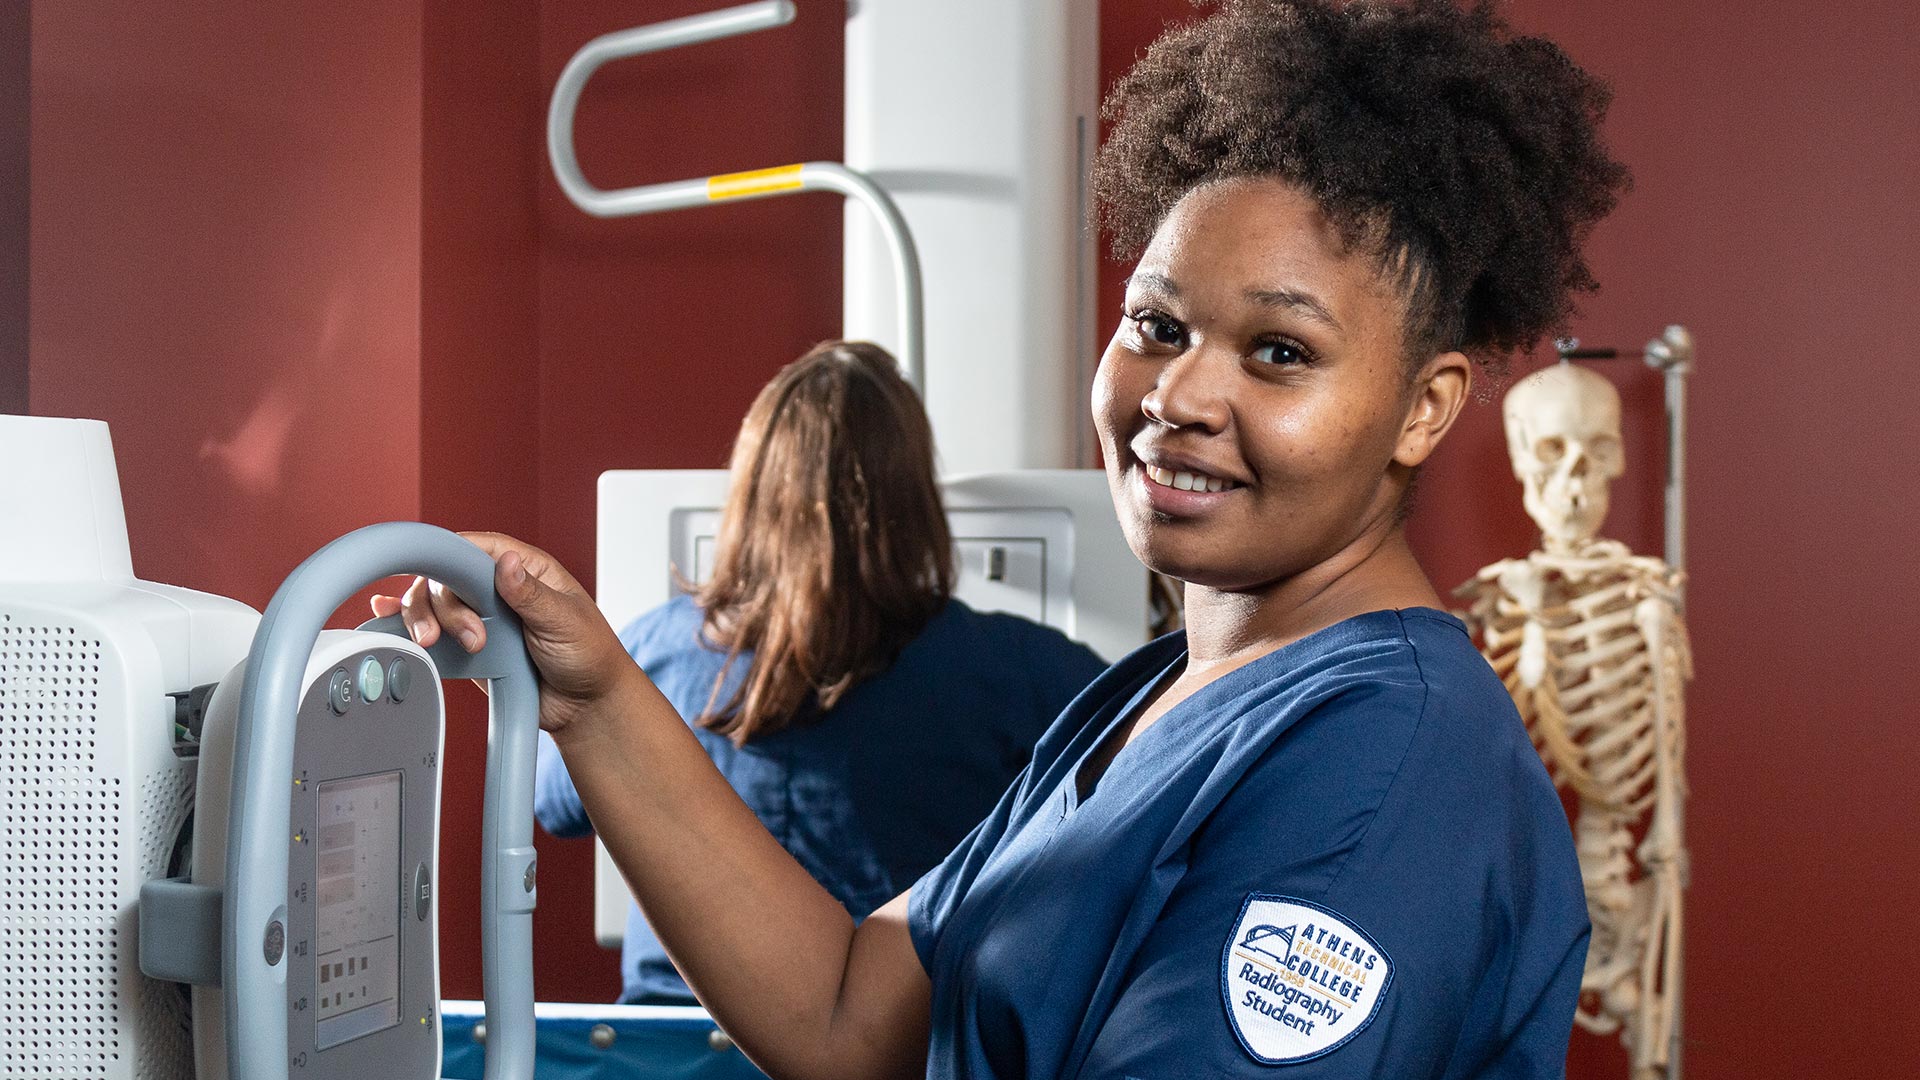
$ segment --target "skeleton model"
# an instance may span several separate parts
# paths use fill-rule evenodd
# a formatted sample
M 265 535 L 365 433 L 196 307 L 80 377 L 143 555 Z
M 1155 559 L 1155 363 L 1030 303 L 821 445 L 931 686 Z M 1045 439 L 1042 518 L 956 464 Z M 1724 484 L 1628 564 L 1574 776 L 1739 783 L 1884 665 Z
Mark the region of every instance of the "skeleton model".
M 1576 840 L 1593 930 L 1576 1021 L 1599 1035 L 1620 1031 L 1631 1055 L 1633 1080 L 1667 1078 L 1678 1011 L 1686 853 L 1683 842 L 1683 689 L 1692 672 L 1688 639 L 1676 605 L 1681 576 L 1658 559 L 1632 555 L 1624 545 L 1595 536 L 1608 508 L 1608 484 L 1623 472 L 1619 396 L 1604 378 L 1565 362 L 1521 380 L 1506 396 L 1503 412 L 1513 469 L 1524 486 L 1526 510 L 1542 530 L 1542 550 L 1488 566 L 1457 591 L 1472 602 L 1468 615 L 1485 653 L 1508 687 L 1557 783 L 1577 796 Z

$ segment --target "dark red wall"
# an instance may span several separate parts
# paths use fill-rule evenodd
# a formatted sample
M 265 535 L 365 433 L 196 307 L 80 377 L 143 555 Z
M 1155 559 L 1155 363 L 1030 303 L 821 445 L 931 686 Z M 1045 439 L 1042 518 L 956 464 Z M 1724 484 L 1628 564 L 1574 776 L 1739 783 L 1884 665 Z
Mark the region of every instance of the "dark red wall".
M 0 5 L 0 412 L 26 412 L 28 389 L 28 318 L 31 83 L 30 5 L 23 0 Z
M 537 538 L 539 428 L 534 403 L 539 395 L 538 230 L 534 211 L 544 110 L 534 41 L 540 24 L 537 0 L 489 0 L 483 11 L 467 0 L 425 0 L 422 16 L 419 290 L 419 393 L 412 422 L 419 432 L 419 519 L 453 529 L 488 529 Z M 485 696 L 467 682 L 448 682 L 449 734 L 445 755 L 441 885 L 442 903 L 443 993 L 450 998 L 480 996 L 479 922 L 472 898 L 479 896 L 480 820 L 483 805 Z M 551 844 L 536 830 L 545 887 L 535 914 L 536 954 L 555 971 L 604 958 L 569 932 L 575 898 L 546 856 Z M 611 982 L 603 979 L 594 989 L 604 995 Z
M 361 524 L 419 513 L 420 6 L 367 0 L 324 6 L 62 0 L 33 7 L 31 407 L 36 414 L 99 417 L 112 424 L 137 573 L 263 605 L 284 575 L 326 540 Z
M 570 52 L 597 33 L 715 7 L 700 0 L 367 2 L 303 13 L 268 5 L 69 0 L 33 5 L 31 410 L 104 418 L 114 425 L 139 572 L 263 604 L 288 567 L 340 531 L 389 516 L 516 531 L 546 545 L 591 581 L 594 477 L 605 468 L 717 466 L 752 393 L 780 364 L 838 328 L 838 205 L 814 195 L 615 222 L 586 218 L 563 200 L 546 170 L 542 137 L 547 90 Z M 1920 890 L 1920 803 L 1906 794 L 1908 767 L 1920 758 L 1920 686 L 1903 651 L 1915 639 L 1915 447 L 1903 423 L 1920 397 L 1908 327 L 1920 303 L 1919 18 L 1907 6 L 1855 0 L 1801 13 L 1741 4 L 1516 0 L 1515 22 L 1553 37 L 1617 87 L 1609 135 L 1638 184 L 1590 245 L 1605 291 L 1585 303 L 1581 336 L 1635 351 L 1666 322 L 1685 322 L 1701 345 L 1692 403 L 1691 612 L 1700 675 L 1692 691 L 1688 1072 L 1699 1079 L 1908 1076 L 1920 1054 L 1920 1009 L 1900 978 L 1920 957 L 1907 904 Z M 607 187 L 839 155 L 842 3 L 814 2 L 781 30 L 605 68 L 581 101 L 579 145 L 588 176 Z M 1443 588 L 1533 544 L 1490 403 L 1471 409 L 1430 471 L 1413 532 L 1423 560 Z M 606 999 L 618 986 L 614 958 L 589 944 L 588 845 L 543 841 L 538 990 L 544 999 Z M 456 687 L 443 878 L 449 996 L 479 992 L 470 896 L 477 880 L 478 702 Z M 1659 550 L 1662 451 L 1658 376 L 1628 361 L 1605 369 L 1624 391 L 1632 460 L 1608 531 L 1647 552 Z M 1110 82 L 1167 21 L 1193 16 L 1187 0 L 1105 0 L 1102 79 Z M 1572 1051 L 1577 1080 L 1623 1074 L 1617 1048 L 1582 1036 Z M 1117 311 L 1121 266 L 1106 266 L 1100 311 Z

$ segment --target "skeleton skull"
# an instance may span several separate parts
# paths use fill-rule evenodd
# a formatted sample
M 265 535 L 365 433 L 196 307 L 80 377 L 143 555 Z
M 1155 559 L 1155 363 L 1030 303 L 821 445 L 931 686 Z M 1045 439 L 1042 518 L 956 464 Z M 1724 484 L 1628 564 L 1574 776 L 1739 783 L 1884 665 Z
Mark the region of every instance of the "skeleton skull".
M 1605 378 L 1564 361 L 1535 373 L 1517 383 L 1504 398 L 1503 412 L 1510 456 L 1516 478 L 1523 483 L 1525 509 L 1542 530 L 1544 547 L 1549 551 L 1569 551 L 1594 538 L 1609 509 L 1609 483 L 1623 473 L 1624 463 L 1620 432 L 1620 404 L 1617 392 Z

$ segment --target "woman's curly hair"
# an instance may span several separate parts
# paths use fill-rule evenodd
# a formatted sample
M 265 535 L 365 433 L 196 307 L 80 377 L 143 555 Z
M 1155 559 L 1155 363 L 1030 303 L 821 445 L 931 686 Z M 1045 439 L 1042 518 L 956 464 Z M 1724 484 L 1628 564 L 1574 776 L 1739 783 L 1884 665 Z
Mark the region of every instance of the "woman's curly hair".
M 1211 17 L 1165 33 L 1113 90 L 1103 108 L 1113 127 L 1094 164 L 1094 190 L 1117 257 L 1136 259 L 1168 211 L 1186 192 L 1213 180 L 1251 176 L 1278 176 L 1313 196 L 1351 249 L 1372 252 L 1403 287 L 1409 302 L 1408 346 L 1414 354 L 1457 349 L 1493 366 L 1563 326 L 1574 311 L 1573 293 L 1596 288 L 1579 246 L 1629 182 L 1626 168 L 1609 157 L 1598 132 L 1611 92 L 1545 39 L 1515 35 L 1487 0 L 1462 8 L 1450 0 L 1225 0 Z

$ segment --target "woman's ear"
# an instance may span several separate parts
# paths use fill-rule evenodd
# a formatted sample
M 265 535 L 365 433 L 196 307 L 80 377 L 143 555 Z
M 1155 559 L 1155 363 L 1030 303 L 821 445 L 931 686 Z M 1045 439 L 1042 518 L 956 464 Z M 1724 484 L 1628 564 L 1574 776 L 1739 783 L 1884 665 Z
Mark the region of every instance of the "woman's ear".
M 1435 356 L 1424 365 L 1413 381 L 1409 410 L 1393 456 L 1396 463 L 1410 468 L 1420 466 L 1438 445 L 1459 415 L 1470 391 L 1472 376 L 1472 363 L 1462 352 L 1450 351 Z

